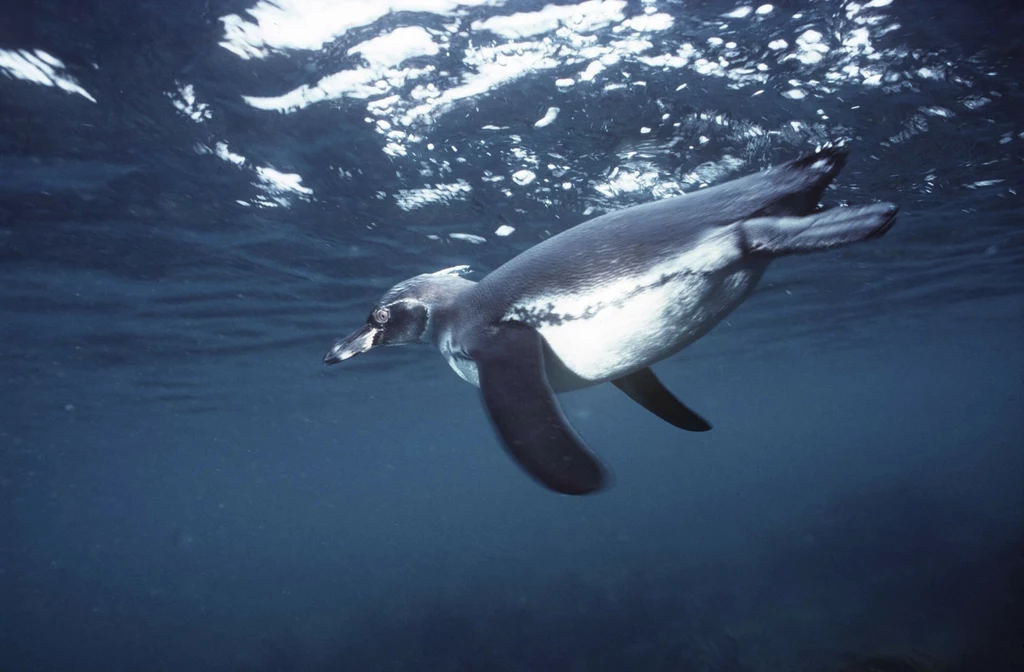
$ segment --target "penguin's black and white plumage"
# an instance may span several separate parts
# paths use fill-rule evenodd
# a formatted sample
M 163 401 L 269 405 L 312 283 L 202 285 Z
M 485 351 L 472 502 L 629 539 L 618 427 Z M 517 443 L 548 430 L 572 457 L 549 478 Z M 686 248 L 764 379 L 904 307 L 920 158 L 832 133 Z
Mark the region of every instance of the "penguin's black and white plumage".
M 791 162 L 703 190 L 605 214 L 544 240 L 475 282 L 460 276 L 461 267 L 422 275 L 396 285 L 384 295 L 360 330 L 336 343 L 323 359 L 328 365 L 379 346 L 429 341 L 437 347 L 460 377 L 480 388 L 487 412 L 508 452 L 540 483 L 562 494 L 585 494 L 600 490 L 608 481 L 607 470 L 585 446 L 560 409 L 554 394 L 609 381 L 660 418 L 687 431 L 706 431 L 711 426 L 661 385 L 650 367 L 699 339 L 748 297 L 772 260 L 786 255 L 819 251 L 882 236 L 892 227 L 898 207 L 889 203 L 819 209 L 822 194 L 844 165 L 847 151 L 832 146 Z

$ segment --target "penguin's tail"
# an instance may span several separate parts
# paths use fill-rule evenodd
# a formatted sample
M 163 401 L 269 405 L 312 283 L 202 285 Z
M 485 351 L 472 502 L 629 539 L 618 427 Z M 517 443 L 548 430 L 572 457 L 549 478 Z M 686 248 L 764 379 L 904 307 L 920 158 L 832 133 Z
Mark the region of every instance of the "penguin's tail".
M 882 236 L 894 226 L 898 207 L 890 203 L 877 203 L 863 206 L 829 208 L 809 215 L 796 217 L 758 217 L 743 221 L 742 228 L 747 253 L 776 256 L 822 251 Z

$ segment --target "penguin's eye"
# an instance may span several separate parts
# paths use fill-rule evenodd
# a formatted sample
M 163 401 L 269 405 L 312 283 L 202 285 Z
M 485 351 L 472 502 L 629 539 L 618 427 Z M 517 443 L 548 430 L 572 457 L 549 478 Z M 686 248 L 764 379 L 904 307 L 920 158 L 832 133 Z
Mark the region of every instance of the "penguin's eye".
M 391 314 L 389 308 L 385 307 L 381 307 L 376 309 L 373 313 L 373 318 L 378 324 L 383 325 L 389 321 Z

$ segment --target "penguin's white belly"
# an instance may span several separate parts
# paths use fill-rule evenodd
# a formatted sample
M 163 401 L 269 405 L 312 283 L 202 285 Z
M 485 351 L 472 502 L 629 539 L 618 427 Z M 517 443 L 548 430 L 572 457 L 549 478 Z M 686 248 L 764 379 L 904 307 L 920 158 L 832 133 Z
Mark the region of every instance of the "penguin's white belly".
M 550 352 L 546 366 L 549 382 L 556 392 L 576 389 L 627 375 L 670 356 L 703 336 L 749 295 L 765 269 L 767 261 L 744 259 L 734 226 L 712 229 L 692 247 L 633 272 L 610 269 L 604 276 L 571 288 L 557 286 L 519 299 L 509 306 L 501 320 L 524 322 L 542 335 Z M 437 344 L 457 375 L 479 387 L 477 367 L 447 333 Z
M 574 317 L 543 321 L 536 326 L 553 353 L 571 374 L 591 383 L 614 379 L 646 367 L 675 353 L 701 337 L 747 297 L 761 274 L 760 269 L 739 267 L 727 272 L 682 274 L 663 284 L 640 289 L 626 280 L 609 283 L 620 285 L 619 292 L 609 286 L 589 297 L 573 297 L 565 303 L 577 304 L 589 298 L 593 301 L 588 310 L 573 314 L 569 305 L 561 306 L 559 301 L 552 302 L 552 315 L 566 314 Z M 548 367 L 554 389 L 580 387 L 579 383 L 558 379 L 558 371 Z M 602 295 L 624 297 L 603 303 L 597 298 Z
M 543 300 L 543 307 L 531 310 L 536 328 L 558 361 L 547 361 L 548 380 L 556 391 L 576 389 L 623 376 L 668 357 L 700 338 L 747 297 L 764 269 L 739 267 L 728 272 L 720 271 L 708 274 L 682 274 L 663 284 L 642 288 L 629 279 L 613 281 L 586 295 Z M 464 380 L 479 387 L 477 365 L 447 336 L 439 342 L 439 348 L 453 370 Z

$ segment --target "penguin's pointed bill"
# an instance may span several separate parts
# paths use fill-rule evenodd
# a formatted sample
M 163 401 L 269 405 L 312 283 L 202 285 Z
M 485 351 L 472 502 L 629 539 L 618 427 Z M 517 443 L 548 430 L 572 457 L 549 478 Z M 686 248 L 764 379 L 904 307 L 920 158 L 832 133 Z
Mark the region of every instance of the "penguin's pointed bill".
M 610 381 L 618 388 L 643 407 L 668 423 L 685 430 L 695 432 L 703 432 L 711 429 L 711 424 L 681 402 L 663 385 L 650 368 L 645 368 L 623 377 Z
M 560 409 L 545 372 L 543 341 L 541 335 L 533 328 L 518 322 L 503 322 L 478 329 L 468 342 L 467 353 L 474 361 L 478 370 L 480 387 L 486 409 L 507 450 L 526 472 L 546 487 L 563 494 L 580 495 L 596 492 L 607 484 L 609 477 L 604 467 L 585 446 Z
M 325 365 L 335 364 L 367 351 L 375 346 L 380 331 L 371 324 L 366 324 L 354 333 L 336 342 L 326 354 L 323 360 Z

